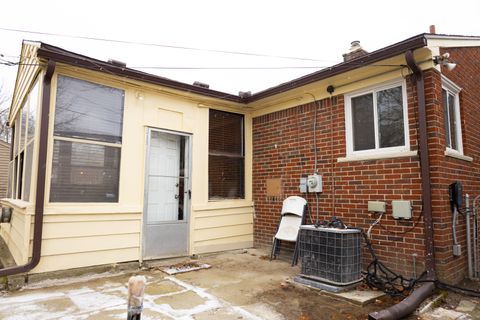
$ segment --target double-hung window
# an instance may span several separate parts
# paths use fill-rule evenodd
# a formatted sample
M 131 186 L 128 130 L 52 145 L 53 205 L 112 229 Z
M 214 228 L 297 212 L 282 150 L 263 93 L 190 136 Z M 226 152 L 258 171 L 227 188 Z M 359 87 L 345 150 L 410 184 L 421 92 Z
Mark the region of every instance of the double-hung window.
M 461 89 L 451 81 L 443 76 L 442 79 L 442 95 L 445 126 L 445 139 L 447 151 L 460 154 L 463 154 L 461 127 L 460 114 L 459 93 Z
M 209 114 L 209 179 L 208 183 L 209 189 L 209 199 L 213 200 L 218 199 L 233 199 L 244 198 L 245 193 L 244 180 L 245 171 L 244 166 L 244 115 L 226 112 L 210 109 Z
M 119 89 L 65 76 L 58 75 L 56 99 L 54 129 L 54 138 L 50 195 L 50 202 L 118 202 L 120 158 L 121 150 L 124 101 L 124 91 Z
M 403 81 L 377 87 L 372 89 L 359 91 L 345 96 L 345 111 L 347 143 L 347 155 L 353 156 L 355 155 L 376 153 L 409 151 L 407 107 L 405 85 Z

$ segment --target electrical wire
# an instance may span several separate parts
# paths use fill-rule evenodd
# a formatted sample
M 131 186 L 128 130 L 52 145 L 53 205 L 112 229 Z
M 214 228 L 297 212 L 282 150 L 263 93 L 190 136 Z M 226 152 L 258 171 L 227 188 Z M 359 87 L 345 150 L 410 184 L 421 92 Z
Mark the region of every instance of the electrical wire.
M 200 48 L 195 47 L 181 46 L 147 42 L 142 42 L 122 40 L 114 39 L 93 37 L 58 33 L 44 32 L 28 30 L 0 27 L 0 30 L 5 31 L 32 34 L 78 39 L 94 41 L 106 42 L 124 44 L 130 45 L 147 46 L 167 48 L 172 49 L 176 49 L 205 52 L 226 54 L 250 56 L 268 58 L 274 58 L 305 61 L 314 61 L 331 62 L 331 61 L 308 58 L 289 56 L 273 55 L 258 53 L 235 51 Z
M 374 222 L 374 223 L 371 224 L 367 232 L 367 235 L 370 240 L 371 238 L 371 232 L 374 226 L 378 224 L 382 218 L 384 213 L 385 212 L 381 212 L 379 216 Z

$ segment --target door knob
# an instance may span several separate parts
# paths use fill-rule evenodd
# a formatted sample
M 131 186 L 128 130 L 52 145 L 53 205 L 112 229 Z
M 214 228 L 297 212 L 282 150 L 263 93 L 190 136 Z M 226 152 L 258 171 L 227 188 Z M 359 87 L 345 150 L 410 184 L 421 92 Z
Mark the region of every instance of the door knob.
M 179 197 L 179 195 L 177 193 L 174 197 L 176 198 L 174 199 L 178 199 Z

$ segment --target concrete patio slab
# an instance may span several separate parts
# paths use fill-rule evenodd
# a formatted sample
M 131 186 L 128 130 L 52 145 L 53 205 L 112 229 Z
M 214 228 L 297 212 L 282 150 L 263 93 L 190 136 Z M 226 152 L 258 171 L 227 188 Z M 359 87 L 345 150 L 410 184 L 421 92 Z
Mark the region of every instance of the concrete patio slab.
M 382 309 L 393 302 L 387 299 L 362 307 L 328 296 L 317 290 L 288 284 L 299 272 L 299 267 L 291 267 L 288 261 L 269 261 L 263 258 L 265 252 L 258 250 L 250 250 L 246 252 L 233 252 L 201 257 L 201 263 L 208 263 L 212 268 L 169 276 L 158 270 L 162 263 L 157 261 L 158 266 L 148 270 L 139 270 L 134 273 L 144 275 L 147 279 L 142 320 L 157 319 L 203 320 L 210 319 L 276 320 L 291 319 L 311 320 L 316 319 L 364 319 L 369 312 Z M 134 272 L 106 273 L 65 279 L 47 280 L 29 285 L 20 291 L 3 293 L 0 299 L 0 319 L 9 320 L 65 319 L 70 320 L 93 319 L 126 319 L 127 286 L 128 279 Z M 165 260 L 164 266 L 172 263 Z M 184 259 L 187 264 L 189 259 Z

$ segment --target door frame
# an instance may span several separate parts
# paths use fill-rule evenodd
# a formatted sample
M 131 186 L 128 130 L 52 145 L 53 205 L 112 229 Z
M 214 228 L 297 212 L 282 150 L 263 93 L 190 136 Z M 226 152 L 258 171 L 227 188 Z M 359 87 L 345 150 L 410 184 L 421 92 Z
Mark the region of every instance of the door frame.
M 190 252 L 190 244 L 191 232 L 190 228 L 191 212 L 192 169 L 192 146 L 193 134 L 190 133 L 147 126 L 146 129 L 145 149 L 144 182 L 144 193 L 142 219 L 141 250 L 140 262 L 151 259 L 157 259 L 155 258 L 151 258 L 145 257 L 147 220 L 146 216 L 148 208 L 148 202 L 149 178 L 148 180 L 150 166 L 149 162 L 150 152 L 151 132 L 154 131 L 179 136 L 187 138 L 185 144 L 185 164 L 188 169 L 188 178 L 185 186 L 188 196 L 185 197 L 184 202 L 184 221 L 177 223 L 182 224 L 186 224 L 187 234 L 186 233 L 187 241 L 187 256 Z M 167 224 L 172 222 L 165 221 L 158 224 Z M 158 259 L 169 258 L 169 256 L 158 257 Z

